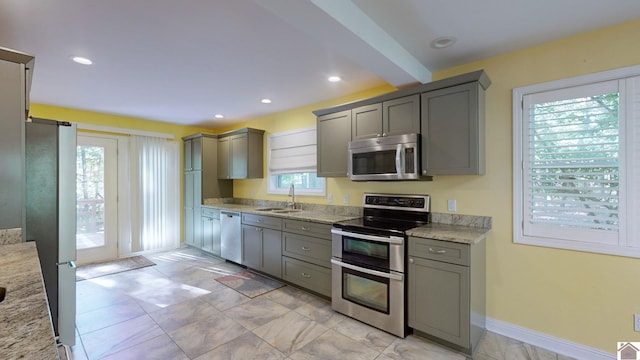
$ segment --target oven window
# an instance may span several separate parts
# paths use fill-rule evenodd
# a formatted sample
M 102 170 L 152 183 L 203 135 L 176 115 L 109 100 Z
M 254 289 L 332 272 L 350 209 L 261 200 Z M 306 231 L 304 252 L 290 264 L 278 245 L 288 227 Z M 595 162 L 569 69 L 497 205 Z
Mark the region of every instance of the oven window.
M 396 151 L 394 148 L 393 150 L 381 151 L 375 151 L 363 153 L 356 153 L 352 154 L 352 171 L 353 175 L 382 174 L 396 173 L 396 165 L 395 161 Z
M 385 269 L 389 269 L 389 249 L 390 245 L 386 243 L 377 242 L 345 236 L 343 236 L 343 245 L 342 258 L 345 260 L 358 263 Z
M 343 298 L 360 305 L 389 315 L 389 279 L 373 275 L 363 273 L 350 269 L 342 268 L 343 274 Z

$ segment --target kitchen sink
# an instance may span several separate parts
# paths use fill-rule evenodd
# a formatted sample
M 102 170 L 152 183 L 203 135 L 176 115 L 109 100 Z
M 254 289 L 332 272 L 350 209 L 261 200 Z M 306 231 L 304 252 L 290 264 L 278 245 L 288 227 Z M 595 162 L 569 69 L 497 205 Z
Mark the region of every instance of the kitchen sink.
M 269 207 L 265 208 L 258 208 L 254 210 L 256 211 L 276 211 L 287 210 L 284 208 L 280 208 Z
M 300 212 L 303 210 L 295 209 L 283 209 L 279 210 L 273 210 L 274 213 L 281 213 L 279 214 L 288 213 L 293 213 Z

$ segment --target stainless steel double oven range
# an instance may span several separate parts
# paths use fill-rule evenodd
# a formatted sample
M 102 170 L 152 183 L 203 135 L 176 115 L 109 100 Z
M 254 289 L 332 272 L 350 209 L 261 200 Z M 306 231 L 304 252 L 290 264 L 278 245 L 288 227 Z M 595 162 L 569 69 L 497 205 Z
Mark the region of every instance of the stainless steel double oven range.
M 406 249 L 407 239 L 406 230 L 429 223 L 430 197 L 426 195 L 364 194 L 363 218 L 335 223 L 332 229 L 332 309 L 398 336 L 405 337 L 407 332 L 406 319 Z

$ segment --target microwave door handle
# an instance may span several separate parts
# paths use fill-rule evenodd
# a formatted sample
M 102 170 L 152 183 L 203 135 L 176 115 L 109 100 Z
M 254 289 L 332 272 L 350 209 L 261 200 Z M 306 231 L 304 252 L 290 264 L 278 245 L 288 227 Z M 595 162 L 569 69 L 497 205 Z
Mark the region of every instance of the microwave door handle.
M 331 263 L 335 265 L 353 270 L 368 274 L 385 278 L 398 281 L 402 281 L 404 277 L 400 274 L 388 273 L 374 270 L 357 266 L 340 261 L 332 258 Z
M 397 175 L 398 179 L 402 178 L 402 170 L 403 161 L 402 157 L 403 153 L 403 145 L 401 144 L 397 144 L 396 151 L 395 162 Z

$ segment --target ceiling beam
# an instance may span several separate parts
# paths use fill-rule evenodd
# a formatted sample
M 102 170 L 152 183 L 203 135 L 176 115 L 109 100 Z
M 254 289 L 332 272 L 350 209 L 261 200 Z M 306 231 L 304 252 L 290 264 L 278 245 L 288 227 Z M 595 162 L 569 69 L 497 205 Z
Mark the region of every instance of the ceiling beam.
M 376 50 L 416 80 L 422 83 L 426 83 L 431 81 L 431 72 L 419 61 L 350 0 L 343 0 L 339 1 L 331 0 L 311 0 L 311 2 L 352 32 L 370 46 Z
M 375 74 L 391 85 L 397 87 L 402 87 L 420 82 L 425 83 L 431 81 L 431 72 L 420 63 L 349 0 L 332 1 L 336 3 L 348 2 L 353 8 L 342 10 L 334 8 L 330 5 L 326 6 L 331 13 L 340 13 L 344 11 L 344 15 L 335 15 L 341 19 L 337 19 L 321 7 L 314 3 L 319 0 L 307 1 L 254 0 L 254 2 L 291 25 L 297 30 L 302 31 L 318 41 L 319 46 L 323 46 L 334 50 L 341 55 Z M 361 26 L 349 25 L 355 29 L 347 28 L 342 22 L 350 24 L 355 21 L 348 20 L 353 17 L 358 18 L 358 23 L 369 23 Z M 370 32 L 369 35 L 362 35 L 369 40 L 367 42 L 359 35 Z M 342 74 L 344 79 L 349 74 Z M 352 14 L 360 11 L 360 15 Z

